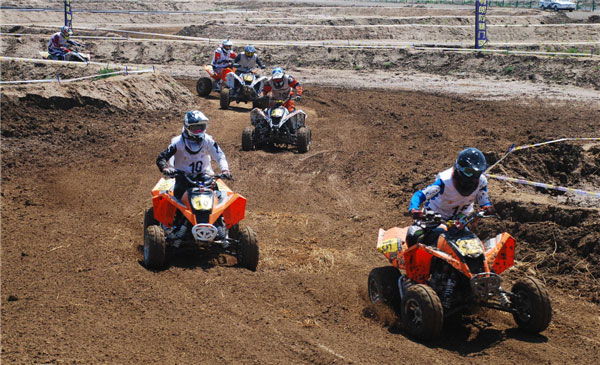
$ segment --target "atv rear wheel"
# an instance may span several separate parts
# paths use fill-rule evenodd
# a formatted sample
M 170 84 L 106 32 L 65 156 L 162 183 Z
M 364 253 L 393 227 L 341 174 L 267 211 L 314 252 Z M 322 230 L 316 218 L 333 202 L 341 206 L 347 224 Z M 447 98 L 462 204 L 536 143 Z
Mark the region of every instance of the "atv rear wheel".
M 369 298 L 372 304 L 382 303 L 390 306 L 395 310 L 399 309 L 400 303 L 400 297 L 398 284 L 398 280 L 400 276 L 399 270 L 391 266 L 374 268 L 370 273 L 368 279 L 368 292 Z
M 146 228 L 146 233 L 144 237 L 144 266 L 150 269 L 159 269 L 163 267 L 165 260 L 165 251 L 166 243 L 163 229 L 160 226 L 152 225 Z
M 443 308 L 439 297 L 431 287 L 421 284 L 417 284 L 407 288 L 403 295 L 402 302 L 401 318 L 404 328 L 410 335 L 422 340 L 429 340 L 438 336 L 442 330 L 443 322 Z
M 513 313 L 513 316 L 519 328 L 527 332 L 534 333 L 539 333 L 547 328 L 552 318 L 552 310 L 548 292 L 543 284 L 538 280 L 531 277 L 526 277 L 516 282 L 511 291 L 518 297 L 514 300 L 513 304 L 518 313 Z
M 301 153 L 305 153 L 309 151 L 311 142 L 311 132 L 310 127 L 306 126 L 298 129 L 297 136 L 298 151 Z
M 242 137 L 242 150 L 245 151 L 249 151 L 253 149 L 254 147 L 253 136 L 254 132 L 254 128 L 250 126 L 248 126 L 243 130 Z
M 197 82 L 196 89 L 199 96 L 204 97 L 208 96 L 212 90 L 212 81 L 210 78 L 206 77 L 201 77 Z
M 225 88 L 220 91 L 220 105 L 221 109 L 227 110 L 229 108 L 230 100 L 229 89 L 228 89 Z
M 237 259 L 238 257 L 238 264 L 252 271 L 256 271 L 259 259 L 259 248 L 257 238 L 255 232 L 249 227 L 242 224 L 237 225 L 238 234 L 237 238 L 239 241 Z

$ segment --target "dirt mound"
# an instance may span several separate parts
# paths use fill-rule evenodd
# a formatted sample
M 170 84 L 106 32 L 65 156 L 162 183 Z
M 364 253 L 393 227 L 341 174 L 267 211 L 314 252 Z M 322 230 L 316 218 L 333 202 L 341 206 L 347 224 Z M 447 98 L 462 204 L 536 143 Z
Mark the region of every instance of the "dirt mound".
M 182 87 L 170 76 L 158 73 L 147 73 L 127 76 L 121 75 L 93 81 L 87 80 L 74 83 L 49 83 L 6 86 L 2 88 L 3 109 L 6 105 L 23 107 L 23 105 L 34 106 L 51 109 L 69 109 L 89 105 L 97 107 L 127 110 L 138 109 L 155 110 L 168 108 L 173 105 L 190 104 L 192 96 L 188 89 Z

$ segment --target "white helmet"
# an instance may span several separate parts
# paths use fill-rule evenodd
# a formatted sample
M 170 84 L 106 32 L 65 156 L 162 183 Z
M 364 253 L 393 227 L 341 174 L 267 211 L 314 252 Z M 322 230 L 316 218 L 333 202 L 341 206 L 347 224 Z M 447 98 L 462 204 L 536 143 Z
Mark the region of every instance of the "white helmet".
M 231 51 L 233 43 L 231 42 L 229 38 L 228 38 L 222 42 L 222 48 L 226 50 L 227 51 Z
M 204 138 L 208 123 L 209 119 L 200 111 L 196 110 L 186 112 L 184 119 L 184 132 L 186 132 L 189 138 L 194 139 L 192 140 L 200 141 Z

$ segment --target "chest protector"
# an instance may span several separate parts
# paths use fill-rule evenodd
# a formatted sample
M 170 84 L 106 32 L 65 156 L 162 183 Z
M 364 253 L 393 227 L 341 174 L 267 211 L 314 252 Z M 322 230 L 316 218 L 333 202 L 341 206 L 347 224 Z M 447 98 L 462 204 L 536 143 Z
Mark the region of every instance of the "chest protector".
M 239 63 L 240 67 L 237 69 L 243 72 L 247 72 L 255 68 L 257 63 L 257 55 L 255 54 L 250 57 L 247 57 L 243 52 L 240 57 Z

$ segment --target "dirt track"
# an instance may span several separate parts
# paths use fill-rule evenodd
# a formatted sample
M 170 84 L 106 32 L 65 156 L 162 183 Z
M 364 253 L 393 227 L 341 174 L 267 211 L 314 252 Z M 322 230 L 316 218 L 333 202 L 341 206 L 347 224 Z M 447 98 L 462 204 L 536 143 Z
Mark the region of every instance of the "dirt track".
M 457 152 L 469 145 L 480 147 L 493 162 L 512 144 L 523 145 L 563 137 L 597 137 L 600 130 L 600 104 L 589 102 L 557 103 L 544 99 L 494 101 L 412 91 L 323 87 L 314 83 L 305 84 L 305 98 L 298 106 L 308 113 L 315 147 L 304 156 L 287 150 L 241 152 L 241 131 L 249 122 L 249 112 L 243 103 L 227 111 L 218 109 L 218 99 L 193 97 L 195 79 L 150 75 L 139 78 L 109 78 L 79 87 L 2 87 L 2 123 L 2 361 L 8 363 L 367 363 L 589 363 L 600 357 L 600 211 L 597 201 L 490 180 L 490 194 L 504 220 L 483 222 L 476 231 L 484 238 L 505 230 L 517 237 L 517 264 L 504 278 L 509 282 L 524 274 L 537 276 L 548 285 L 553 306 L 553 321 L 548 329 L 536 337 L 518 331 L 510 314 L 482 311 L 445 325 L 441 339 L 425 344 L 409 339 L 387 311 L 371 308 L 366 298 L 366 278 L 371 268 L 386 265 L 386 259 L 374 250 L 378 228 L 409 224 L 409 218 L 403 215 L 413 191 L 431 182 L 437 173 L 451 164 Z M 150 189 L 159 177 L 154 158 L 181 128 L 182 113 L 191 107 L 203 110 L 211 119 L 209 131 L 225 150 L 235 179 L 231 186 L 248 199 L 247 223 L 258 232 L 262 258 L 257 273 L 234 267 L 229 257 L 171 257 L 167 271 L 150 272 L 140 264 L 143 210 L 150 205 Z M 599 192 L 600 144 L 574 142 L 521 151 L 508 158 L 497 173 Z M 136 97 L 146 100 L 145 92 L 158 98 L 151 103 L 126 103 Z M 5 70 L 1 73 L 24 77 L 26 71 Z M 123 90 L 123 101 L 110 94 L 109 90 Z

